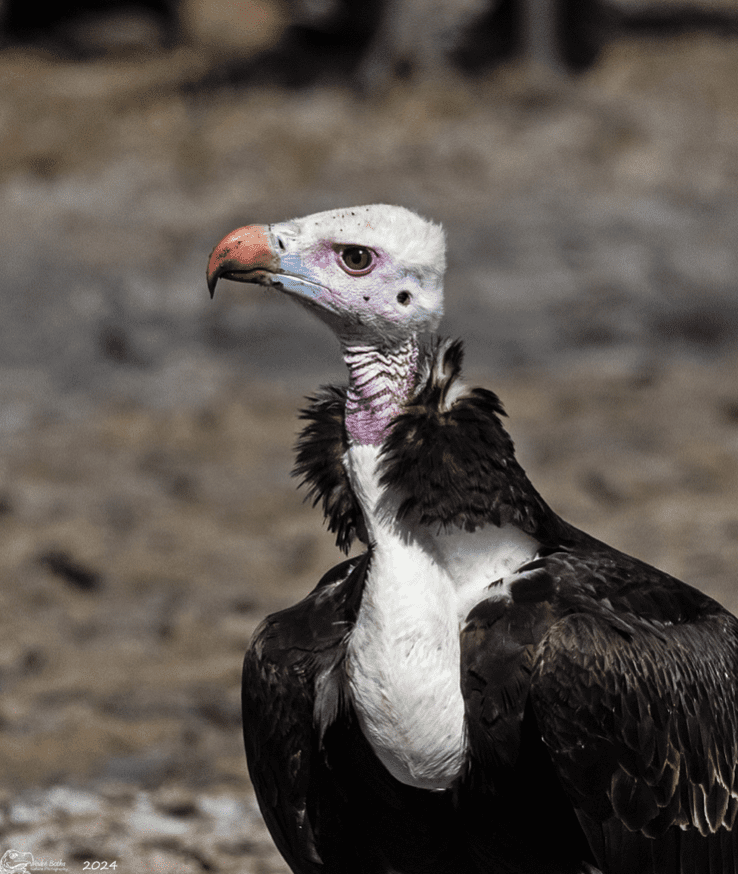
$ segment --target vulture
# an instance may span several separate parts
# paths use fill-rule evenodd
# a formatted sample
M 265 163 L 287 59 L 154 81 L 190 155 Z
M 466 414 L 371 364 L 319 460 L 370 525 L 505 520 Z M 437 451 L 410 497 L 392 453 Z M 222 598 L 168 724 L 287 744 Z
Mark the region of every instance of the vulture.
M 468 387 L 462 380 L 462 344 L 434 335 L 443 311 L 445 243 L 443 228 L 398 205 L 370 205 L 321 213 L 281 223 L 240 227 L 216 245 L 207 268 L 211 295 L 219 278 L 266 286 L 292 297 L 328 326 L 337 338 L 348 372 L 347 385 L 320 389 L 304 411 L 295 469 L 348 558 L 326 573 L 304 601 L 267 617 L 256 631 L 245 659 L 242 688 L 244 735 L 249 771 L 263 816 L 279 851 L 295 874 L 732 874 L 738 871 L 738 695 L 738 620 L 715 601 L 684 583 L 587 535 L 559 517 L 534 488 L 516 458 L 499 398 L 488 389 Z

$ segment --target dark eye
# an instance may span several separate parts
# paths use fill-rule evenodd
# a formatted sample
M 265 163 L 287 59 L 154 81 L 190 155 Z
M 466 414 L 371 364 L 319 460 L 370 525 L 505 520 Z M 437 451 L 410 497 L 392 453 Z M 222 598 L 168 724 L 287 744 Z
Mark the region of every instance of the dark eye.
M 374 259 L 373 252 L 365 247 L 355 246 L 347 246 L 341 251 L 340 255 L 343 268 L 350 273 L 356 274 L 368 272 L 373 265 Z
M 410 292 L 402 290 L 398 293 L 396 298 L 398 302 L 403 305 L 406 305 L 410 302 L 411 296 Z

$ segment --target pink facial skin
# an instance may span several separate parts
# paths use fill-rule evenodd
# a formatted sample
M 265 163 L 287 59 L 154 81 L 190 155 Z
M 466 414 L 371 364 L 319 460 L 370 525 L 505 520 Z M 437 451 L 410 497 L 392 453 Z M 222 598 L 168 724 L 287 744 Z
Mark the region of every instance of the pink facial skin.
M 424 294 L 419 276 L 413 272 L 401 269 L 386 252 L 378 248 L 371 249 L 372 265 L 366 270 L 349 272 L 342 260 L 342 252 L 360 246 L 350 242 L 338 245 L 327 241 L 320 241 L 306 251 L 282 254 L 280 260 L 282 270 L 287 274 L 308 280 L 308 285 L 302 286 L 284 277 L 284 290 L 311 305 L 312 311 L 330 325 L 343 343 L 366 339 L 382 342 L 398 340 L 424 329 L 428 316 L 426 307 L 419 304 Z

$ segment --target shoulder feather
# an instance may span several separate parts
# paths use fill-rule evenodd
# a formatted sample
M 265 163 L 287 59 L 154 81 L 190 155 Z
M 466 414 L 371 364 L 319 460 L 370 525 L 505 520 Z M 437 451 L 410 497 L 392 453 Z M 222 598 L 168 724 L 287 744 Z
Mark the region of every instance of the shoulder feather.
M 556 524 L 557 518 L 536 491 L 515 458 L 513 442 L 500 422 L 505 410 L 496 394 L 483 388 L 466 389 L 460 379 L 463 351 L 460 341 L 436 341 L 427 353 L 418 390 L 401 415 L 397 417 L 382 449 L 382 484 L 392 488 L 401 495 L 400 516 L 416 516 L 421 524 L 474 531 L 478 526 L 489 523 L 499 526 L 510 523 L 543 540 Z

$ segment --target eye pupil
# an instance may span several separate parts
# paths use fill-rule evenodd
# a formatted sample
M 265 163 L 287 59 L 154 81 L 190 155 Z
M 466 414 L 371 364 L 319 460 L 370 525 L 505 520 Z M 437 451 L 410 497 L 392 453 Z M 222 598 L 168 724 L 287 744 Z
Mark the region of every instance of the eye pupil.
M 349 246 L 342 251 L 341 256 L 343 262 L 350 271 L 364 271 L 372 265 L 373 257 L 373 253 L 367 248 L 356 246 Z
M 397 300 L 400 304 L 405 305 L 409 303 L 411 295 L 408 291 L 400 291 L 397 296 Z

